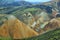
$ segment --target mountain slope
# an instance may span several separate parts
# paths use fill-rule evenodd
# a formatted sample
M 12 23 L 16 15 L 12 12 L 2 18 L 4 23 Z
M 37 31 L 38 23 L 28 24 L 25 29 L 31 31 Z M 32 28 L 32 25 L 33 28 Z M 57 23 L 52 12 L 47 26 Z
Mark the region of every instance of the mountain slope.
M 38 36 L 36 37 L 26 38 L 28 39 L 21 39 L 24 40 L 60 40 L 60 28 L 53 30 L 46 33 Z
M 24 1 L 20 1 L 10 0 L 1 0 L 0 5 L 0 7 L 7 7 L 18 6 L 25 6 L 32 5 L 32 3 Z
M 26 38 L 34 36 L 37 36 L 39 34 L 30 28 L 28 28 L 30 27 L 26 25 L 17 19 L 16 20 L 14 16 L 10 16 L 9 18 L 8 16 L 8 20 L 4 22 L 5 23 L 1 26 L 0 27 L 0 37 L 10 37 L 14 39 L 19 39 Z M 13 19 L 12 20 L 12 18 L 13 18 Z
M 46 25 L 45 25 L 44 29 L 45 31 L 57 28 L 60 28 L 60 18 L 55 18 L 57 19 L 53 19 Z

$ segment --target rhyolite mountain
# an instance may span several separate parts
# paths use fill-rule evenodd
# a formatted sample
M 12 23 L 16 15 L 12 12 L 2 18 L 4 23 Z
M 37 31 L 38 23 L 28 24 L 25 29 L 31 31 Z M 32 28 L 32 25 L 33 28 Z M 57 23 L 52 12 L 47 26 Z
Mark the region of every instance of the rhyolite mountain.
M 19 39 L 26 38 L 34 36 L 37 36 L 39 34 L 36 32 L 24 23 L 19 20 L 16 18 L 14 17 L 16 16 L 11 15 L 10 15 L 3 16 L 5 17 L 1 16 L 2 17 L 4 18 L 0 18 L 1 19 L 5 19 L 0 22 L 2 25 L 0 25 L 0 37 L 7 37 L 6 38 L 10 37 L 14 39 Z M 2 24 L 2 22 L 3 22 L 3 23 Z M 10 23 L 11 23 L 11 24 L 10 25 Z M 0 39 L 1 39 L 2 38 L 0 38 Z

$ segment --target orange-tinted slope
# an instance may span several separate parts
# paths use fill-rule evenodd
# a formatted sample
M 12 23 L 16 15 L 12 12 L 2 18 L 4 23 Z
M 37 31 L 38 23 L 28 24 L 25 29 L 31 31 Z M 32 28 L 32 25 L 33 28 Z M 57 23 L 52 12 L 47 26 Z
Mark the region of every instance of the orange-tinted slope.
M 26 25 L 22 22 L 17 19 L 14 20 L 10 19 L 12 20 L 7 20 L 0 28 L 0 37 L 11 37 L 15 39 L 28 38 L 28 37 L 37 36 L 39 34 L 33 30 L 30 28 L 28 28 L 30 27 Z
M 8 27 L 8 23 L 7 22 L 1 26 L 0 27 L 0 37 L 11 37 L 9 36 Z

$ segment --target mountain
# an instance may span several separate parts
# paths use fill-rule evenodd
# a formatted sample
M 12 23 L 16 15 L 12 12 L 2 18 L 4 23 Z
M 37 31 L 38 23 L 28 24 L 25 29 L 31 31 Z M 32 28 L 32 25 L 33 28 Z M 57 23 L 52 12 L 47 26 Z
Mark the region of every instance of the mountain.
M 37 36 L 39 34 L 36 32 L 28 26 L 22 22 L 18 20 L 18 19 L 11 15 L 9 16 L 8 14 L 9 17 L 5 16 L 5 19 L 7 17 L 7 20 L 5 21 L 4 22 L 0 27 L 0 37 L 3 37 L 1 38 L 6 37 L 8 37 L 6 38 L 10 37 L 14 39 L 19 39 L 26 38 L 34 36 Z
M 29 2 L 32 3 L 33 5 L 40 4 L 42 3 L 40 2 Z
M 51 21 L 46 25 L 45 25 L 44 29 L 45 31 L 53 29 L 60 28 L 60 18 L 56 18 L 56 19 L 49 20 Z
M 6 4 L 11 3 L 15 1 L 13 0 L 0 0 L 0 6 L 4 5 L 8 5 Z
M 50 21 L 45 22 L 42 24 L 40 25 L 40 27 L 37 27 L 41 29 L 37 29 L 40 30 L 38 31 L 41 34 L 50 31 L 50 30 L 53 30 L 58 28 L 60 28 L 60 17 L 59 18 L 53 18 L 53 19 L 50 19 Z M 41 28 L 42 27 L 42 28 Z
M 54 10 L 58 11 L 59 13 L 60 11 L 60 0 L 53 0 L 48 2 L 42 3 L 44 5 L 51 6 L 53 9 Z
M 5 7 L 8 6 L 6 7 L 15 6 L 24 6 L 33 5 L 29 2 L 24 1 L 20 1 L 10 0 L 1 0 L 0 5 L 0 7 L 5 6 Z

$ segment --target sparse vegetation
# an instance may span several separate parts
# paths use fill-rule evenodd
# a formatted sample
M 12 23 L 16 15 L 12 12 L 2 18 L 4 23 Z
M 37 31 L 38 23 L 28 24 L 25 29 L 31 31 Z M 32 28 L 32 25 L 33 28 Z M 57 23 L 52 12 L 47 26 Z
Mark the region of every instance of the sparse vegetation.
M 8 38 L 4 37 L 0 37 L 0 40 L 12 40 L 12 38 L 6 37 Z
M 36 37 L 34 37 L 23 39 L 24 40 L 60 40 L 60 28 L 57 29 L 52 31 L 50 31 L 44 34 L 40 35 Z

